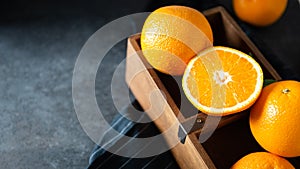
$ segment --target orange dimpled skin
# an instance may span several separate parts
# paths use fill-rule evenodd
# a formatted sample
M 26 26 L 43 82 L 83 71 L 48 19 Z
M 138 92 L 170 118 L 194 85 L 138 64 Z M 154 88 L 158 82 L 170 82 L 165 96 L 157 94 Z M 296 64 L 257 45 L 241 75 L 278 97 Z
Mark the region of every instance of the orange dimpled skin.
M 213 34 L 209 23 L 202 13 L 192 8 L 183 6 L 166 6 L 158 9 L 151 13 L 147 18 L 143 26 L 141 34 L 141 48 L 146 59 L 154 68 L 164 73 L 174 75 L 182 75 L 187 64 L 197 53 L 206 48 L 212 46 L 213 40 Z
M 232 169 L 295 169 L 290 162 L 283 158 L 267 152 L 254 152 L 256 153 L 252 153 L 245 156 L 236 162 L 231 168 Z
M 254 137 L 261 146 L 266 150 L 270 152 L 281 156 L 288 157 L 293 157 L 300 156 L 300 112 L 299 108 L 300 102 L 300 82 L 289 80 L 285 80 L 287 81 L 282 81 L 273 83 L 267 86 L 263 89 L 260 97 L 253 106 L 251 110 L 250 117 L 250 126 L 252 133 Z
M 278 20 L 282 15 L 286 9 L 288 0 L 232 0 L 233 8 L 238 18 L 250 24 L 257 26 L 267 26 L 272 24 Z

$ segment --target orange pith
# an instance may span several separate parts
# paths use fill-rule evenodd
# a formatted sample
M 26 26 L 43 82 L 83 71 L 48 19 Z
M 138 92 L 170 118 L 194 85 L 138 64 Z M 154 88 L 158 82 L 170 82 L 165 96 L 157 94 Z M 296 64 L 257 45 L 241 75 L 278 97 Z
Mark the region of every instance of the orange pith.
M 249 108 L 259 96 L 263 82 L 263 74 L 259 65 L 256 61 L 246 54 L 234 49 L 225 47 L 213 47 L 202 52 L 190 61 L 184 74 L 182 82 L 184 91 L 187 97 L 194 106 L 205 113 L 213 115 L 226 115 L 236 113 Z

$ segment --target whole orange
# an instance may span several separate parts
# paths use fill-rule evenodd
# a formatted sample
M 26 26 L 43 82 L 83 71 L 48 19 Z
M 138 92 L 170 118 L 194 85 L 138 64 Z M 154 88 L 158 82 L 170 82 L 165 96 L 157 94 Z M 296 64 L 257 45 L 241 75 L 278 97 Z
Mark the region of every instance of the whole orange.
M 252 133 L 254 137 L 261 146 L 266 150 L 270 152 L 281 156 L 288 157 L 293 157 L 300 156 L 300 113 L 299 109 L 300 101 L 300 82 L 291 80 L 286 80 L 284 81 L 276 82 L 269 85 L 264 88 L 263 89 L 260 96 L 256 102 L 253 106 L 250 113 L 250 126 Z
M 233 0 L 233 8 L 238 18 L 250 24 L 257 26 L 267 26 L 272 24 L 278 20 L 282 15 L 286 9 L 288 0 Z
M 141 34 L 141 48 L 146 59 L 153 67 L 162 72 L 173 75 L 182 75 L 186 66 L 190 59 L 194 57 L 199 52 L 205 48 L 212 46 L 213 36 L 210 24 L 202 13 L 192 8 L 183 6 L 166 6 L 158 9 L 151 13 L 147 18 L 144 23 Z
M 243 157 L 234 164 L 231 168 L 232 169 L 294 169 L 294 168 L 290 162 L 283 158 L 267 152 L 254 152 L 256 153 L 251 153 Z

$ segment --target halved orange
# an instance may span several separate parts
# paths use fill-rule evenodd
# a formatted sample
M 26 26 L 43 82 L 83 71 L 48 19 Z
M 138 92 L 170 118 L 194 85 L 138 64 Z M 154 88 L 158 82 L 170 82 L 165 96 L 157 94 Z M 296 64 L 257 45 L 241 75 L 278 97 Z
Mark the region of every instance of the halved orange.
M 207 49 L 200 53 L 189 62 L 183 76 L 182 83 L 184 92 L 190 102 L 201 111 L 207 114 L 214 115 L 228 115 L 242 111 L 250 107 L 258 98 L 261 92 L 263 84 L 263 73 L 259 64 L 250 56 L 238 50 L 232 48 L 219 46 L 220 47 L 212 47 Z

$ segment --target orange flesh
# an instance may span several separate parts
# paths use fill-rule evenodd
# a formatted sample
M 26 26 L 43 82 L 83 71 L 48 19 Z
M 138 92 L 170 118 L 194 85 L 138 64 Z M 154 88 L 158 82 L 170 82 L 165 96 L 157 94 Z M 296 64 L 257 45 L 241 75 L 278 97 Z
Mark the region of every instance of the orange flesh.
M 197 99 L 200 104 L 205 105 L 209 107 L 212 106 L 212 87 L 216 90 L 225 90 L 226 92 L 225 100 L 224 105 L 220 105 L 216 108 L 223 108 L 220 106 L 226 107 L 230 107 L 244 101 L 254 92 L 257 79 L 257 73 L 254 69 L 251 63 L 248 62 L 245 58 L 241 58 L 239 55 L 229 52 L 217 50 L 218 56 L 222 64 L 223 71 L 228 73 L 231 77 L 233 81 L 230 81 L 225 84 L 219 85 L 213 78 L 213 72 L 208 72 L 202 61 L 195 62 L 193 67 L 188 78 L 189 89 L 193 97 Z M 213 51 L 212 53 L 203 57 L 212 57 L 209 55 L 213 55 Z M 218 78 L 220 79 L 224 81 L 225 78 Z M 210 80 L 212 82 L 212 86 Z

